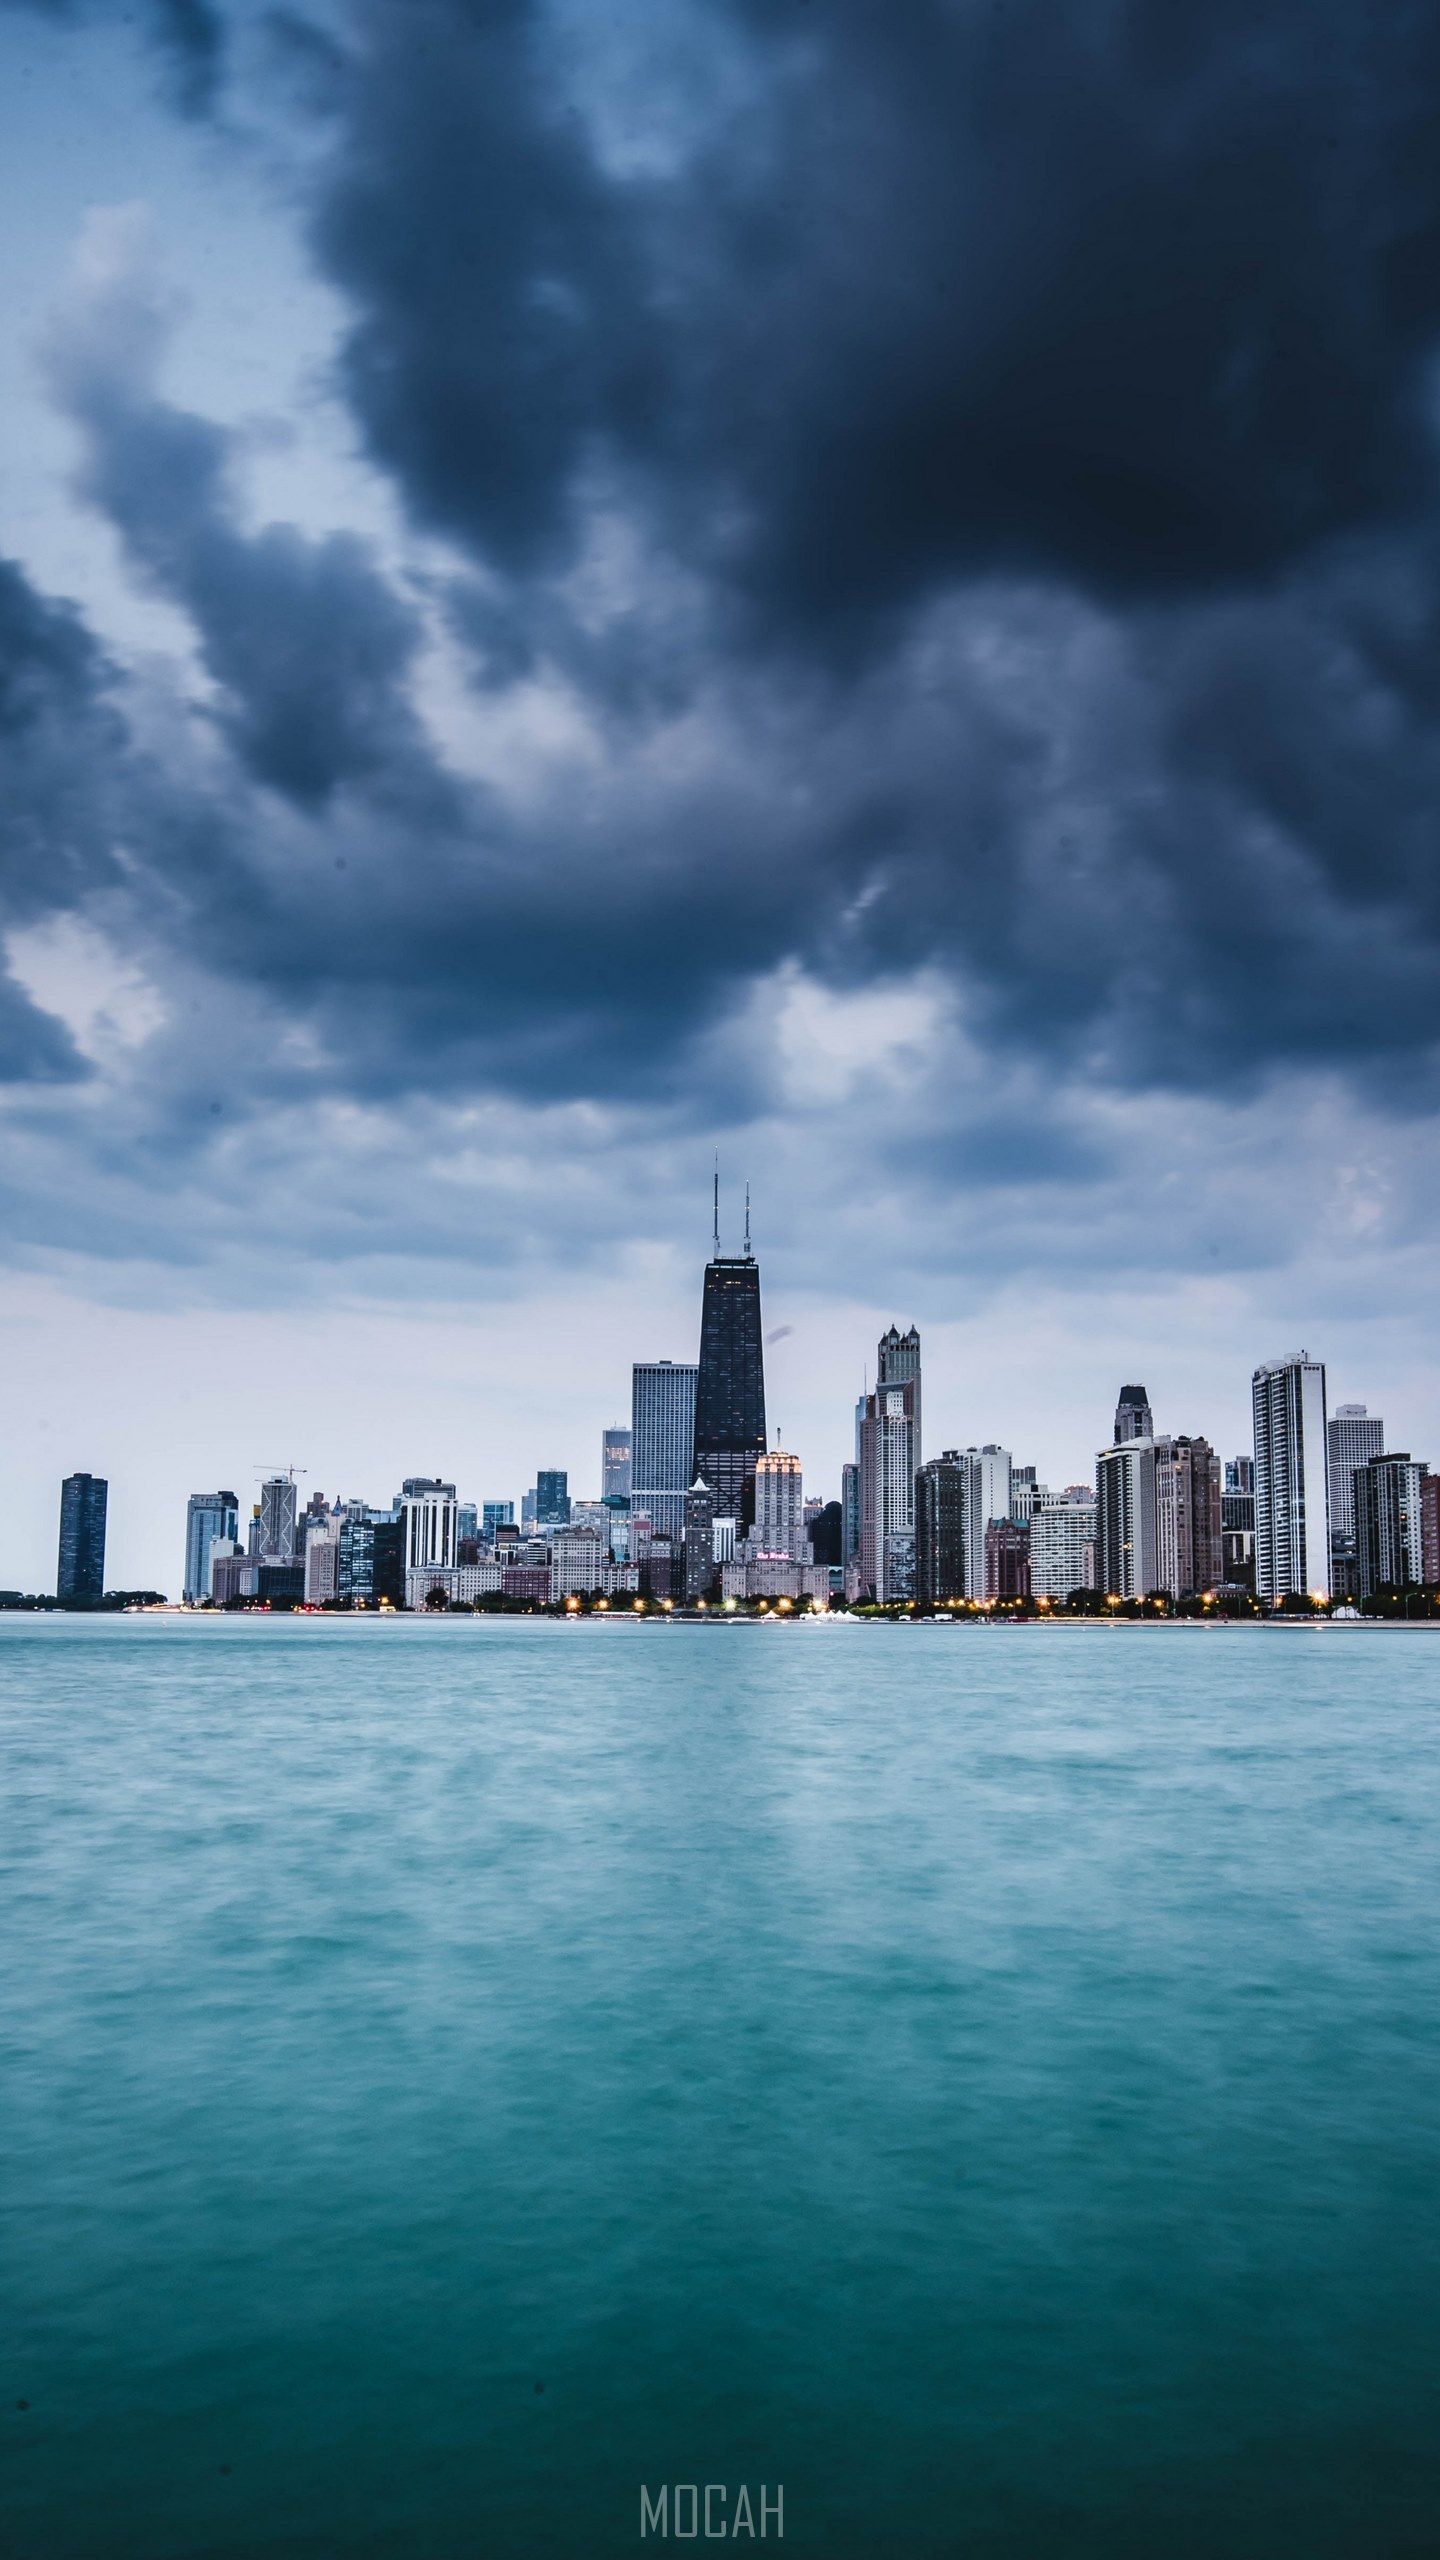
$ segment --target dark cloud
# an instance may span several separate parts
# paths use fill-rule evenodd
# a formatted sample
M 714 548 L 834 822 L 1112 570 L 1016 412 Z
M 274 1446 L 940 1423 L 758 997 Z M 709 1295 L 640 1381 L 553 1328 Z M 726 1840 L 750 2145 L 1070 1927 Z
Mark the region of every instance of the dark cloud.
M 364 542 L 349 533 L 310 539 L 283 523 L 251 535 L 238 528 L 229 482 L 229 439 L 213 424 L 160 401 L 146 380 L 162 321 L 141 291 L 127 316 L 122 299 L 97 329 L 74 327 L 57 346 L 54 370 L 87 437 L 86 494 L 111 517 L 144 577 L 191 615 L 208 671 L 223 690 L 222 724 L 253 776 L 305 806 L 319 806 L 339 787 L 365 779 L 383 793 L 410 798 L 420 789 L 433 811 L 438 778 L 425 756 L 406 688 L 420 635 L 417 618 L 376 567 Z
M 314 235 L 349 312 L 339 374 L 371 451 L 448 550 L 384 564 L 357 536 L 248 524 L 235 439 L 159 395 L 154 302 L 122 282 L 65 337 L 57 377 L 85 436 L 84 483 L 144 579 L 188 616 L 210 690 L 148 762 L 120 735 L 103 752 L 138 875 L 133 930 L 289 1027 L 254 1073 L 254 1100 L 481 1092 L 626 1103 L 679 1127 L 765 1111 L 774 1066 L 746 1002 L 787 966 L 834 990 L 945 973 L 976 1043 L 1065 1080 L 1236 1094 L 1288 1065 L 1342 1066 L 1408 1107 L 1432 1100 L 1440 923 L 1434 850 L 1440 566 L 1421 398 L 1436 319 L 1436 35 L 1429 12 L 1225 7 L 1177 27 L 1173 9 L 739 6 L 667 20 L 670 50 L 719 48 L 667 123 L 645 17 L 582 48 L 527 0 L 380 0 L 353 12 L 354 51 L 323 47 L 327 115 Z M 1084 1181 L 1094 1141 L 1027 1103 L 896 1136 L 897 1159 L 978 1183 Z M 175 1034 L 155 1050 L 174 1125 L 203 1134 L 210 1101 Z M 425 646 L 458 643 L 456 697 L 426 725 Z M 62 614 L 49 645 L 76 651 L 87 717 L 101 717 L 101 673 Z
M 328 266 L 356 303 L 345 377 L 376 454 L 401 477 L 417 509 L 511 567 L 551 557 L 573 531 L 577 482 L 598 457 L 640 479 L 674 541 L 736 588 L 763 622 L 829 651 L 883 614 L 978 566 L 1074 575 L 1104 594 L 1162 593 L 1265 575 L 1337 529 L 1403 512 L 1430 483 L 1426 366 L 1440 312 L 1440 20 L 1416 5 L 1359 15 L 1340 0 L 1279 0 L 1178 14 L 1169 0 L 985 7 L 930 0 L 883 12 L 866 0 L 735 0 L 722 16 L 750 78 L 667 171 L 602 169 L 588 88 L 543 12 L 520 1 L 415 0 L 361 12 L 369 36 L 316 235 Z M 633 123 L 664 112 L 658 71 L 641 53 L 629 72 Z M 700 45 L 699 16 L 680 9 L 680 41 Z
M 0 9 L 63 20 L 118 20 L 130 25 L 138 19 L 158 47 L 167 69 L 171 94 L 183 114 L 196 117 L 211 112 L 217 101 L 223 77 L 227 45 L 225 14 L 210 0 L 148 0 L 148 6 L 132 7 L 127 0 L 0 0 Z

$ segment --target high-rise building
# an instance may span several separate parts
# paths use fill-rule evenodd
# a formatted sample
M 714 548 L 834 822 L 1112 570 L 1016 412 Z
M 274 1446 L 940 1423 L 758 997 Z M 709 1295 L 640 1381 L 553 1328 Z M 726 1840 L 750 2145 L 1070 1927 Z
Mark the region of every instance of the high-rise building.
M 783 1556 L 797 1562 L 807 1560 L 807 1544 L 804 1531 L 802 1470 L 799 1457 L 778 1448 L 763 1453 L 756 1463 L 754 1482 L 754 1514 L 752 1542 L 758 1552 L 770 1556 Z
M 914 1596 L 915 1479 L 922 1459 L 920 1337 L 914 1326 L 903 1336 L 893 1324 L 880 1340 L 876 1388 L 865 1398 L 860 1433 L 860 1538 L 858 1578 L 860 1593 L 881 1602 Z
M 211 1598 L 211 1552 L 216 1540 L 238 1541 L 238 1501 L 234 1491 L 222 1491 L 210 1494 L 192 1494 L 187 1503 L 187 1512 L 183 1598 L 190 1607 Z
M 72 1605 L 98 1601 L 103 1597 L 109 1480 L 78 1472 L 63 1480 L 59 1531 L 56 1592 L 61 1604 Z
M 1254 1590 L 1254 1534 L 1255 1520 L 1253 1455 L 1241 1454 L 1224 1463 L 1221 1508 L 1222 1559 L 1221 1582 L 1232 1587 Z
M 843 1563 L 842 1545 L 843 1535 L 842 1508 L 840 1501 L 832 1500 L 826 1503 L 807 1504 L 806 1534 L 810 1555 L 815 1564 L 839 1570 Z
M 1428 1470 L 1406 1452 L 1381 1453 L 1373 1455 L 1353 1471 L 1353 1511 L 1359 1598 L 1367 1599 L 1379 1590 L 1411 1588 L 1425 1582 L 1423 1493 Z
M 1114 1444 L 1119 1445 L 1131 1440 L 1154 1438 L 1152 1411 L 1144 1385 L 1128 1384 L 1121 1388 L 1115 1417 Z
M 1043 1498 L 1046 1490 L 1038 1481 L 1038 1471 L 1034 1465 L 1011 1465 L 1011 1496 L 1009 1517 L 1024 1526 L 1028 1526 L 1039 1503 Z
M 980 1447 L 970 1446 L 961 1454 L 966 1471 L 966 1593 L 973 1598 L 995 1597 L 987 1582 L 985 1532 L 992 1522 L 1012 1516 L 1012 1454 L 998 1444 L 985 1444 Z
M 1058 1492 L 1046 1492 L 1032 1514 L 1030 1525 L 1030 1577 L 1033 1596 L 1064 1603 L 1074 1591 L 1094 1588 L 1096 1568 L 1096 1502 L 1093 1488 L 1070 1486 Z
M 987 1593 L 998 1600 L 1020 1599 L 1030 1596 L 1029 1529 L 1027 1524 L 1014 1518 L 992 1520 L 985 1532 Z
M 602 1451 L 601 1498 L 608 1499 L 620 1496 L 628 1497 L 631 1491 L 632 1431 L 630 1426 L 609 1426 L 603 1432 Z
M 950 1450 L 918 1467 L 915 1490 L 915 1596 L 920 1607 L 928 1611 L 966 1596 L 966 1467 L 958 1451 Z
M 1349 1403 L 1338 1405 L 1328 1423 L 1327 1440 L 1329 1475 L 1331 1536 L 1335 1542 L 1348 1541 L 1355 1536 L 1353 1473 L 1384 1449 L 1384 1425 L 1381 1416 L 1371 1416 L 1365 1404 Z
M 500 1527 L 514 1525 L 514 1501 L 490 1500 L 482 1502 L 481 1513 L 480 1534 L 482 1542 L 488 1545 L 494 1542 L 496 1530 Z
M 457 1506 L 455 1485 L 437 1479 L 415 1478 L 404 1480 L 399 1508 L 402 1531 L 404 1569 L 407 1579 L 411 1575 L 432 1567 L 447 1568 L 456 1563 L 456 1524 Z
M 259 1525 L 255 1551 L 261 1560 L 293 1562 L 297 1551 L 297 1495 L 293 1469 L 267 1477 L 262 1484 L 259 1511 Z
M 691 1606 L 710 1595 L 718 1577 L 714 1535 L 716 1515 L 715 1495 L 702 1478 L 698 1477 L 685 1497 L 683 1519 L 683 1597 Z
M 1213 1590 L 1223 1577 L 1221 1463 L 1205 1439 L 1165 1435 L 1155 1441 L 1156 1549 L 1155 1588 L 1176 1597 Z
M 1133 1437 L 1097 1454 L 1097 1562 L 1100 1590 L 1110 1598 L 1146 1597 L 1157 1585 L 1156 1456 L 1153 1440 Z
M 1331 1584 L 1325 1368 L 1304 1353 L 1258 1366 L 1252 1379 L 1255 1450 L 1255 1542 L 1256 1594 L 1263 1604 L 1273 1606 L 1291 1593 L 1329 1597 Z
M 535 1526 L 541 1530 L 563 1527 L 569 1522 L 571 1509 L 566 1469 L 537 1470 Z
M 644 1513 L 650 1520 L 653 1535 L 670 1537 L 678 1549 L 683 1533 L 684 1498 L 698 1471 L 695 1460 L 697 1365 L 658 1361 L 633 1364 L 632 1375 L 632 1514 Z
M 343 1506 L 337 1501 L 334 1507 L 315 1512 L 313 1505 L 306 1507 L 303 1569 L 303 1598 L 307 1605 L 320 1605 L 339 1596 L 339 1566 L 340 1542 L 344 1519 Z
M 767 1445 L 759 1269 L 751 1249 L 748 1192 L 744 1249 L 740 1256 L 723 1256 L 720 1250 L 717 1182 L 714 1251 L 704 1275 L 699 1359 L 695 1394 L 693 1454 L 683 1482 L 702 1476 L 715 1494 L 719 1514 L 734 1515 L 745 1530 L 754 1518 L 754 1474 Z M 636 1484 L 640 1482 L 638 1441 L 631 1466 Z

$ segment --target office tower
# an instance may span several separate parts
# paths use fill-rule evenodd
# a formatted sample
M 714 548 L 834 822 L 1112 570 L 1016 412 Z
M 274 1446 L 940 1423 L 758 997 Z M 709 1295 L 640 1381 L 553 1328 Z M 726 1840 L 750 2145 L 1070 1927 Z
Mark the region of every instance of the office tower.
M 1131 1440 L 1154 1438 L 1153 1417 L 1144 1385 L 1128 1384 L 1121 1388 L 1115 1417 L 1114 1444 L 1119 1445 Z
M 344 1520 L 344 1506 L 337 1500 L 336 1504 L 317 1513 L 313 1505 L 307 1506 L 303 1560 L 303 1599 L 309 1605 L 320 1605 L 339 1596 L 339 1566 L 341 1534 Z
M 860 1431 L 860 1527 L 859 1580 L 861 1592 L 880 1602 L 914 1596 L 915 1481 L 922 1455 L 920 1431 L 921 1399 L 920 1338 L 914 1326 L 903 1337 L 893 1324 L 879 1342 L 876 1388 L 865 1398 Z
M 1349 1541 L 1355 1536 L 1355 1523 L 1352 1478 L 1355 1471 L 1384 1450 L 1384 1427 L 1382 1417 L 1370 1415 L 1365 1404 L 1339 1404 L 1329 1421 L 1327 1435 L 1331 1534 L 1334 1542 Z
M 378 1513 L 373 1517 L 371 1540 L 371 1597 L 376 1606 L 387 1604 L 397 1608 L 403 1607 L 405 1600 L 405 1581 L 406 1523 L 402 1515 Z
M 632 1430 L 627 1426 L 610 1426 L 604 1430 L 602 1438 L 602 1462 L 601 1499 L 630 1496 L 631 1488 Z
M 211 1554 L 216 1540 L 238 1541 L 238 1501 L 234 1491 L 222 1491 L 211 1494 L 194 1494 L 188 1499 L 187 1512 L 183 1598 L 186 1605 L 194 1605 L 211 1597 Z
M 1359 1598 L 1366 1599 L 1383 1589 L 1403 1589 L 1420 1585 L 1425 1579 L 1423 1493 L 1428 1470 L 1406 1452 L 1376 1453 L 1353 1471 L 1353 1511 Z
M 287 1470 L 267 1478 L 262 1482 L 257 1539 L 254 1552 L 264 1561 L 293 1561 L 297 1550 L 297 1498 L 294 1470 Z
M 1256 1594 L 1263 1604 L 1273 1606 L 1291 1593 L 1329 1596 L 1331 1585 L 1325 1369 L 1304 1352 L 1256 1368 L 1252 1378 L 1255 1449 L 1255 1542 Z
M 974 1599 L 996 1596 L 987 1585 L 985 1533 L 991 1522 L 1012 1516 L 1012 1454 L 998 1444 L 985 1444 L 979 1448 L 971 1446 L 960 1454 L 966 1470 L 966 1592 Z
M 484 1544 L 493 1544 L 498 1527 L 514 1525 L 514 1501 L 489 1500 L 482 1503 L 480 1535 Z
M 527 1533 L 533 1530 L 536 1524 L 537 1508 L 537 1496 L 536 1489 L 532 1487 L 522 1496 L 521 1507 L 521 1526 Z
M 1035 1597 L 1065 1603 L 1073 1592 L 1094 1588 L 1096 1567 L 1096 1502 L 1093 1488 L 1070 1486 L 1058 1492 L 1046 1492 L 1035 1508 L 1030 1521 L 1030 1586 Z
M 456 1517 L 458 1508 L 455 1485 L 437 1479 L 416 1478 L 404 1480 L 399 1506 L 406 1576 L 432 1568 L 448 1568 L 456 1562 Z
M 456 1527 L 457 1544 L 463 1541 L 478 1547 L 480 1533 L 478 1505 L 466 1502 L 457 1506 Z
M 839 1570 L 843 1563 L 843 1527 L 842 1506 L 838 1500 L 813 1506 L 807 1503 L 806 1535 L 812 1561 L 829 1569 Z
M 840 1507 L 841 1511 L 841 1553 L 839 1561 L 847 1569 L 858 1559 L 860 1541 L 860 1468 L 857 1462 L 848 1462 L 842 1467 Z
M 1023 1526 L 1028 1526 L 1046 1489 L 1038 1483 L 1037 1470 L 1033 1465 L 1011 1465 L 1011 1498 L 1008 1516 Z
M 683 1517 L 683 1596 L 690 1606 L 709 1596 L 716 1581 L 715 1528 L 716 1513 L 715 1496 L 703 1479 L 698 1477 L 685 1497 Z
M 247 1526 L 246 1551 L 249 1558 L 256 1559 L 261 1555 L 262 1524 L 261 1505 L 257 1503 L 253 1507 Z
M 642 1512 L 650 1518 L 653 1534 L 668 1536 L 678 1545 L 683 1535 L 684 1497 L 700 1468 L 695 1463 L 696 1400 L 698 1371 L 696 1365 L 661 1361 L 634 1364 L 632 1371 L 632 1514 Z M 719 1488 L 712 1484 L 720 1509 Z
M 735 1516 L 744 1531 L 754 1520 L 754 1469 L 767 1446 L 759 1270 L 751 1248 L 748 1189 L 743 1253 L 724 1257 L 720 1249 L 717 1179 L 713 1254 L 704 1275 L 694 1426 L 693 1460 L 685 1481 L 701 1475 L 716 1494 L 717 1514 Z
M 558 1469 L 537 1470 L 535 1525 L 541 1531 L 566 1525 L 570 1517 L 570 1503 L 567 1471 Z
M 1132 1438 L 1099 1453 L 1097 1463 L 1097 1562 L 1100 1591 L 1111 1598 L 1144 1597 L 1156 1587 L 1156 1464 L 1154 1443 L 1149 1439 Z
M 61 1604 L 71 1605 L 97 1602 L 103 1597 L 108 1495 L 108 1481 L 82 1472 L 63 1480 L 59 1533 L 56 1592 Z
M 1204 1438 L 1164 1435 L 1155 1441 L 1156 1547 L 1155 1588 L 1176 1597 L 1212 1590 L 1223 1577 L 1221 1463 Z
M 960 1454 L 952 1449 L 921 1465 L 916 1474 L 914 1527 L 915 1545 L 915 1596 L 921 1608 L 929 1611 L 966 1595 L 966 1469 Z
M 782 1556 L 798 1562 L 806 1558 L 806 1541 L 804 1531 L 802 1469 L 798 1457 L 778 1448 L 765 1452 L 757 1461 L 754 1480 L 754 1517 L 752 1542 L 759 1553 L 772 1557 Z
M 1222 1582 L 1233 1587 L 1254 1589 L 1254 1457 L 1242 1454 L 1224 1463 L 1221 1503 Z
M 985 1532 L 986 1574 L 987 1594 L 999 1600 L 1021 1599 L 1030 1596 L 1029 1533 L 1027 1525 L 1013 1518 L 991 1520 Z

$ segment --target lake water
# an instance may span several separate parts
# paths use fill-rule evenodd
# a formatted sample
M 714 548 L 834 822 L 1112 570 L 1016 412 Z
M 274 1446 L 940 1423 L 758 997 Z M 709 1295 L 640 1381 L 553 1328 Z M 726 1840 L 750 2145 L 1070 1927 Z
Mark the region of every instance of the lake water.
M 0 2131 L 0 2546 L 16 2560 L 604 2554 L 638 2547 L 640 2484 L 715 2483 L 714 2524 L 783 2483 L 785 2547 L 826 2560 L 895 2553 L 1025 2560 L 1411 2560 L 1440 2548 L 1436 2418 L 1440 2339 L 1440 1641 L 1427 1630 L 1001 1630 L 2 1619 L 4 2094 Z

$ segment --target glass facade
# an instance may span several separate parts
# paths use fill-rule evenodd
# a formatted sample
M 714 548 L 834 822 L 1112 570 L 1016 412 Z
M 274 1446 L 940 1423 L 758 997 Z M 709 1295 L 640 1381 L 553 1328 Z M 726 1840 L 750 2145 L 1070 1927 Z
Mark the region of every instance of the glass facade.
M 108 1481 L 80 1472 L 63 1481 L 57 1569 L 57 1596 L 62 1603 L 98 1602 L 103 1595 L 108 1493 Z
M 747 1529 L 754 1519 L 754 1469 L 767 1446 L 759 1269 L 753 1255 L 714 1258 L 705 1269 L 694 1434 L 693 1474 L 701 1475 L 715 1494 L 718 1514 L 736 1516 Z

